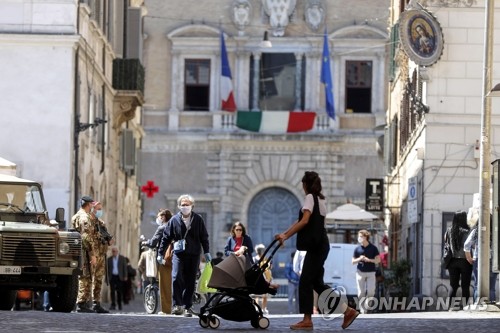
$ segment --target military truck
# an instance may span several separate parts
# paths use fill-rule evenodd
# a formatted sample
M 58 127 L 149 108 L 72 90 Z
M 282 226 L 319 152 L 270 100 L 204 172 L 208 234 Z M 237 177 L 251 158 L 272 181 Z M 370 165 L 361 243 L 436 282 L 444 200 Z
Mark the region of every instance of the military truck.
M 64 231 L 64 208 L 57 208 L 54 220 L 50 220 L 46 208 L 41 185 L 36 182 L 9 175 L 0 174 L 0 310 L 10 310 L 14 304 L 17 290 L 49 291 L 50 302 L 54 311 L 63 312 L 71 312 L 75 306 L 78 288 L 78 276 L 81 272 L 81 235 L 75 230 Z

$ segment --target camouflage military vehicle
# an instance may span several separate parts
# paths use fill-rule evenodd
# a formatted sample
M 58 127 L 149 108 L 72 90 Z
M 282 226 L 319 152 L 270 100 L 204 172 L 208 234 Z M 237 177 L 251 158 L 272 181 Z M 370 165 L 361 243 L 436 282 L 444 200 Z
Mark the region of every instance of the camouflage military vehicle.
M 81 272 L 81 238 L 79 233 L 75 231 L 64 231 L 64 209 L 59 207 L 56 211 L 55 222 L 50 220 L 47 212 L 41 187 L 38 183 L 8 175 L 0 175 L 0 310 L 10 310 L 14 304 L 17 290 L 49 291 L 51 305 L 54 311 L 65 312 L 71 312 L 75 305 L 78 288 L 78 276 Z

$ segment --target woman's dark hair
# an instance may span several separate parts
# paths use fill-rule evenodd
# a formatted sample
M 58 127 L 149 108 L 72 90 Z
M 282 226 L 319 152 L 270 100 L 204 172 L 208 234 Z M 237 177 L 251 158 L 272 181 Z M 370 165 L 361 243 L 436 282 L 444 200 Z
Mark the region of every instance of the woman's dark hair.
M 322 190 L 321 179 L 317 173 L 313 171 L 306 171 L 303 177 L 302 178 L 302 182 L 304 186 L 306 191 L 311 194 L 316 195 L 321 199 L 325 199 L 325 197 L 321 192 Z
M 454 215 L 450 232 L 450 243 L 455 251 L 460 250 L 463 246 L 461 232 L 469 232 L 470 228 L 467 223 L 467 213 L 464 211 L 457 211 Z
M 168 209 L 162 209 L 159 211 L 159 215 L 165 217 L 165 222 L 168 222 L 172 217 L 172 212 Z
M 239 221 L 238 221 L 233 224 L 233 225 L 230 232 L 232 237 L 236 237 L 235 230 L 236 227 L 241 227 L 242 231 L 241 237 L 244 237 L 246 234 L 246 229 L 243 224 Z

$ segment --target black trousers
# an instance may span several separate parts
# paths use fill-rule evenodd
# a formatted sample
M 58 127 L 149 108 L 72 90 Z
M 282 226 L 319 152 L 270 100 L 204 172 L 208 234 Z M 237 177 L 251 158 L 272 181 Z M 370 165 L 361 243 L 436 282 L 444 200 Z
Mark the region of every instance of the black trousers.
M 450 263 L 448 267 L 450 278 L 450 285 L 452 289 L 449 297 L 456 297 L 457 290 L 461 285 L 462 293 L 462 298 L 465 298 L 466 301 L 468 301 L 470 296 L 470 289 L 473 266 L 464 258 L 452 258 Z
M 299 282 L 299 311 L 303 314 L 313 314 L 314 299 L 313 290 L 317 292 L 319 296 L 324 291 L 331 288 L 324 283 L 324 262 L 326 261 L 329 251 L 329 244 L 320 245 L 320 248 L 315 251 L 307 251 L 303 264 L 302 273 Z
M 111 306 L 115 306 L 117 303 L 120 308 L 122 304 L 122 302 L 123 284 L 118 275 L 112 275 L 110 281 L 111 302 Z

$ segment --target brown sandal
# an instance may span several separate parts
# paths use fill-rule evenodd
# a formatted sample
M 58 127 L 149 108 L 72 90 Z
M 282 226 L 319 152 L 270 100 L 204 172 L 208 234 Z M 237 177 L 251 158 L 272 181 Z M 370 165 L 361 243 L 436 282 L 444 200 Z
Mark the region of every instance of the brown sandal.
M 312 322 L 308 323 L 303 323 L 305 322 L 301 321 L 295 324 L 290 326 L 290 329 L 293 330 L 313 330 L 313 324 Z

